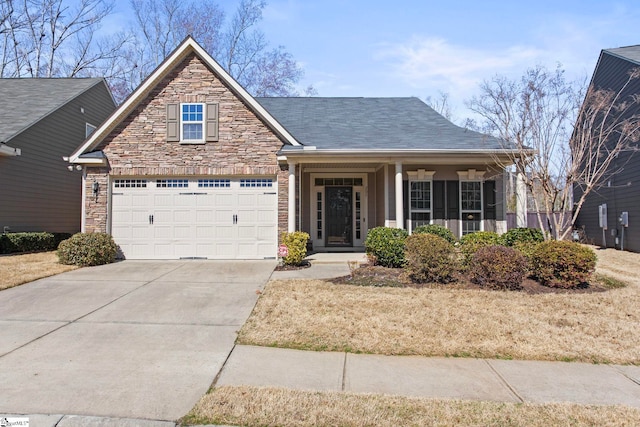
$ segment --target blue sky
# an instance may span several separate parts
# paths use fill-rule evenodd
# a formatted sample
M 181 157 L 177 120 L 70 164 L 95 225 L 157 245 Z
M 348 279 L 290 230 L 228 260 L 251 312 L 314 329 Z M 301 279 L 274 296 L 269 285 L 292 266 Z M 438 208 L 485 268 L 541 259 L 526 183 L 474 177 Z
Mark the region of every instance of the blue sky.
M 518 77 L 526 68 L 541 64 L 552 68 L 561 63 L 570 78 L 590 78 L 601 49 L 640 44 L 640 3 L 636 0 L 607 1 L 521 0 L 502 1 L 484 0 L 468 1 L 394 0 L 269 0 L 261 27 L 271 44 L 284 46 L 304 68 L 305 75 L 300 87 L 312 84 L 321 96 L 398 96 L 437 97 L 439 91 L 449 93 L 454 110 L 454 120 L 458 121 L 469 115 L 463 102 L 476 93 L 480 82 L 497 74 Z M 229 0 L 219 2 L 232 11 L 237 2 Z

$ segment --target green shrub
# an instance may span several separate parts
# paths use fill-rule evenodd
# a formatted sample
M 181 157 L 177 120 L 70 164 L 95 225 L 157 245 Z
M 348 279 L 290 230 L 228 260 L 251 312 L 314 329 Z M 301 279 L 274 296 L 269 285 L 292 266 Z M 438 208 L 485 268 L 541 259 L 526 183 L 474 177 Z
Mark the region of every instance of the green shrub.
M 77 233 L 70 238 L 61 242 L 58 248 L 58 255 L 60 263 L 69 265 L 88 266 L 102 265 L 114 262 L 118 248 L 110 235 L 103 233 Z
M 532 260 L 533 254 L 536 250 L 538 246 L 541 242 L 523 241 L 516 241 L 512 247 L 523 255 L 526 261 L 527 274 L 532 274 Z
M 401 267 L 405 264 L 404 253 L 404 244 L 408 234 L 406 230 L 402 229 L 386 227 L 377 227 L 369 230 L 365 243 L 366 252 L 370 259 L 375 260 L 375 263 L 386 267 Z
M 588 282 L 591 275 L 595 269 L 596 261 L 596 254 L 592 249 L 575 242 L 563 241 L 547 241 L 538 244 L 532 255 L 531 264 L 533 275 L 544 285 L 552 287 L 565 288 L 572 288 Z
M 405 256 L 406 262 L 405 267 L 411 279 L 419 283 L 432 282 L 446 283 L 453 280 L 453 275 L 456 270 L 457 264 L 454 258 L 454 248 L 452 244 L 443 238 L 433 234 L 418 233 L 410 235 L 405 241 Z
M 544 242 L 544 236 L 540 229 L 536 228 L 526 228 L 517 228 L 511 229 L 506 232 L 501 237 L 505 246 L 515 246 L 516 243 L 521 242 Z
M 526 261 L 523 255 L 513 248 L 500 245 L 491 245 L 479 248 L 473 256 L 471 262 L 469 269 L 470 280 L 482 286 L 494 289 L 507 290 L 514 290 L 521 289 L 526 273 Z
M 463 263 L 466 267 L 469 265 L 474 254 L 482 247 L 493 245 L 498 245 L 502 243 L 500 236 L 496 232 L 481 231 L 476 232 L 464 235 L 460 240 L 460 247 L 463 257 Z
M 449 242 L 449 243 L 453 244 L 456 240 L 452 232 L 447 228 L 443 226 L 435 224 L 428 225 L 424 225 L 416 227 L 412 234 L 431 234 L 436 235 L 443 238 Z
M 296 266 L 301 264 L 306 256 L 307 252 L 307 242 L 310 237 L 306 232 L 297 231 L 290 233 L 283 233 L 281 237 L 282 245 L 286 246 L 287 250 L 287 255 L 282 257 L 284 265 L 292 265 Z
M 44 232 L 25 232 L 21 233 L 10 233 L 0 235 L 0 253 L 31 252 L 41 252 L 55 250 L 60 241 L 59 234 Z

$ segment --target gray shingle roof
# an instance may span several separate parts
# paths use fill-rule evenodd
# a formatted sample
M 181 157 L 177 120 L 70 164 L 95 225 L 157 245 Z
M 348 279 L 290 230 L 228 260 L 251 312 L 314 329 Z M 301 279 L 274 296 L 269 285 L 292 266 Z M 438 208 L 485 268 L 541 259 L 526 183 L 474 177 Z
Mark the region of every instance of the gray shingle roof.
M 635 45 L 631 46 L 623 47 L 618 48 L 604 49 L 605 52 L 608 52 L 618 56 L 634 62 L 640 64 L 640 45 Z
M 14 79 L 0 79 L 0 98 L 4 102 L 0 112 L 0 142 L 6 142 L 25 129 L 29 127 L 91 87 L 104 80 L 100 78 L 52 78 L 48 79 L 32 78 L 18 78 Z
M 293 97 L 291 98 L 255 98 L 258 102 L 298 140 L 301 144 L 315 146 L 319 149 L 382 150 L 414 150 L 418 149 L 435 150 L 449 149 L 458 150 L 494 150 L 503 148 L 503 144 L 496 138 L 462 128 L 455 125 L 417 98 L 351 98 Z

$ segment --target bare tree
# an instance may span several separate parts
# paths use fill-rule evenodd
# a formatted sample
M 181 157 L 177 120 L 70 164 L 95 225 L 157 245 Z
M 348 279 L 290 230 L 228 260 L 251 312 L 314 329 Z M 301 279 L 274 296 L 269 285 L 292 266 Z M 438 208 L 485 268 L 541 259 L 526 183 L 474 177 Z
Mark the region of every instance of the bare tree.
M 425 100 L 426 104 L 428 105 L 437 112 L 446 118 L 450 121 L 454 120 L 453 119 L 452 107 L 451 107 L 449 99 L 449 94 L 445 92 L 439 91 L 436 99 L 432 98 L 432 96 L 427 96 Z
M 549 238 L 563 239 L 568 236 L 587 195 L 592 191 L 602 186 L 608 176 L 616 172 L 609 167 L 620 152 L 628 149 L 637 140 L 639 128 L 638 115 L 628 114 L 633 106 L 638 107 L 637 96 L 627 99 L 621 99 L 623 89 L 615 93 L 591 88 L 584 95 L 584 84 L 578 81 L 570 82 L 565 79 L 563 70 L 559 67 L 552 71 L 540 66 L 529 69 L 519 80 L 512 80 L 500 75 L 481 84 L 481 95 L 470 100 L 467 104 L 470 109 L 482 117 L 479 128 L 502 139 L 507 147 L 516 149 L 502 165 L 514 164 L 515 172 L 519 174 L 531 196 L 529 199 L 537 213 L 538 225 L 541 230 L 548 231 L 547 217 L 551 224 L 552 234 L 544 233 Z M 574 204 L 573 191 L 575 185 L 583 189 L 580 198 Z M 639 77 L 640 73 L 629 75 L 629 82 Z
M 188 2 L 177 0 L 131 0 L 137 25 L 131 31 L 136 31 L 137 49 L 128 52 L 128 56 L 132 62 L 131 70 L 135 70 L 135 75 L 130 75 L 128 86 L 132 89 L 144 78 L 188 35 L 192 35 L 221 65 L 235 79 L 252 94 L 258 96 L 286 96 L 298 94 L 295 87 L 303 75 L 303 71 L 291 55 L 281 46 L 270 49 L 264 33 L 256 27 L 262 19 L 262 11 L 267 3 L 262 0 L 241 0 L 231 19 L 227 20 L 222 9 L 213 1 Z M 313 93 L 313 88 L 309 88 L 305 93 Z

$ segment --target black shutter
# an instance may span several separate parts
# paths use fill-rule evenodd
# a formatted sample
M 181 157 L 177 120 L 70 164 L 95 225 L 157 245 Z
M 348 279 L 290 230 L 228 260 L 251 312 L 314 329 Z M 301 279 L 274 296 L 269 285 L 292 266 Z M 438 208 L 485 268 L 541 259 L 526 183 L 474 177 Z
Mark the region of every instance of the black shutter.
M 433 181 L 433 220 L 441 220 L 445 219 L 446 210 L 445 203 L 445 181 Z
M 483 193 L 484 209 L 484 219 L 491 220 L 496 220 L 496 185 L 495 181 L 485 181 L 483 187 L 484 195 Z
M 410 198 L 409 185 L 409 181 L 403 181 L 403 210 L 404 218 L 402 224 L 402 228 L 404 228 L 406 224 L 406 221 L 409 217 L 409 209 L 410 203 L 409 196 Z
M 455 220 L 459 219 L 459 181 L 446 181 L 447 207 L 447 219 L 451 220 Z

